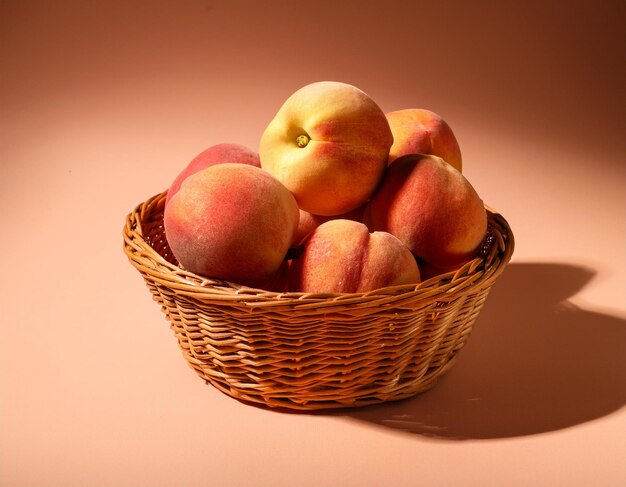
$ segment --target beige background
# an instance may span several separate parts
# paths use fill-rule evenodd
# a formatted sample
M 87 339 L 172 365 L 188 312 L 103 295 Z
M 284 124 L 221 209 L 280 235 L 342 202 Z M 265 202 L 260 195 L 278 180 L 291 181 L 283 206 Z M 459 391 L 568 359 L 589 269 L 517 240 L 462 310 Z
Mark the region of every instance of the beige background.
M 405 1 L 356 2 L 144 1 L 55 2 L 7 0 L 0 2 L 0 332 L 0 485 L 7 486 L 450 486 L 626 486 L 626 322 L 625 73 L 625 2 L 445 2 Z M 185 363 L 166 321 L 122 251 L 123 220 L 135 205 L 165 188 L 194 155 L 212 144 L 231 140 L 256 148 L 259 135 L 284 99 L 299 86 L 322 79 L 346 81 L 366 90 L 386 111 L 415 106 L 438 111 L 456 131 L 464 156 L 465 173 L 487 203 L 503 213 L 516 233 L 517 247 L 512 263 L 496 286 L 456 367 L 431 391 L 408 401 L 333 414 L 287 414 L 244 405 L 205 385 Z

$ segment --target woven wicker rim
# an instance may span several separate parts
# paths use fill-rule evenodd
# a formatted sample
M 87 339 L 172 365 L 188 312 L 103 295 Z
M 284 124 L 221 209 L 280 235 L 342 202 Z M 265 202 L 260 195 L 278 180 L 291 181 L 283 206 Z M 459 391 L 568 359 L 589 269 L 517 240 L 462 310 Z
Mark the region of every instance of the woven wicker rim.
M 144 239 L 142 226 L 150 215 L 162 208 L 168 191 L 164 191 L 139 204 L 127 217 L 124 229 L 124 250 L 131 262 L 139 271 L 148 275 L 158 283 L 175 290 L 181 295 L 200 300 L 211 299 L 244 301 L 254 307 L 279 306 L 297 301 L 298 307 L 313 307 L 328 306 L 338 302 L 342 305 L 355 304 L 365 301 L 380 300 L 380 306 L 392 301 L 396 305 L 402 304 L 397 299 L 418 300 L 425 305 L 444 298 L 446 294 L 468 292 L 477 285 L 488 286 L 494 282 L 508 263 L 514 250 L 514 238 L 509 226 L 503 216 L 486 206 L 489 224 L 488 233 L 479 256 L 467 263 L 457 270 L 437 276 L 419 283 L 387 287 L 361 293 L 327 293 L 275 292 L 253 288 L 227 281 L 200 276 L 182 269 L 170 253 L 166 242 L 150 242 Z M 156 248 L 164 249 L 161 254 Z

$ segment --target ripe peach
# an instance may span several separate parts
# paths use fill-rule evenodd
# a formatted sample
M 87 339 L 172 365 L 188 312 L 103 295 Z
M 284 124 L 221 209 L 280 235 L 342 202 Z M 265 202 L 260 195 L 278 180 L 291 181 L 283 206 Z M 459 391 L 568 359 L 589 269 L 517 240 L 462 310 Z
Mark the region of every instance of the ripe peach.
M 183 181 L 189 176 L 205 168 L 216 164 L 229 163 L 240 163 L 260 167 L 259 154 L 240 144 L 228 143 L 222 143 L 209 147 L 196 156 L 191 161 L 176 178 L 171 185 L 166 196 L 166 206 L 174 194 L 178 191 Z
M 467 179 L 457 170 L 441 158 L 433 155 L 411 154 L 396 159 L 388 168 L 384 179 L 376 194 L 372 197 L 365 211 L 364 220 L 372 232 L 378 230 L 390 232 L 397 237 L 418 257 L 437 267 L 446 268 L 462 263 L 474 257 L 484 238 L 487 226 L 487 216 L 482 200 Z
M 290 271 L 290 289 L 295 291 L 321 293 L 365 292 L 379 288 L 394 285 L 418 283 L 420 279 L 417 263 L 410 251 L 394 236 L 386 232 L 370 232 L 364 224 L 350 220 L 335 219 L 323 223 L 317 227 L 306 242 L 302 254 L 292 261 Z
M 362 222 L 365 205 L 363 205 L 355 209 L 337 216 L 329 216 L 315 215 L 300 209 L 300 216 L 298 228 L 296 232 L 292 246 L 296 247 L 302 244 L 315 229 L 324 222 L 334 219 L 345 219 Z
M 287 292 L 289 284 L 289 269 L 292 261 L 285 259 L 281 264 L 276 272 L 272 274 L 266 279 L 258 282 L 255 286 L 261 289 L 273 292 Z
M 208 167 L 186 178 L 165 209 L 164 216 L 165 234 L 172 251 L 182 267 L 197 274 L 253 286 L 267 281 L 279 268 L 285 257 L 298 224 L 299 214 L 297 204 L 292 194 L 279 182 L 267 172 L 254 166 L 235 163 L 224 163 Z
M 356 87 L 345 83 L 330 81 L 323 81 L 307 85 L 294 92 L 284 103 L 264 131 L 260 139 L 259 150 L 261 166 L 283 183 L 294 195 L 301 209 L 316 215 L 332 216 L 342 214 L 360 206 L 369 198 L 379 183 L 387 164 L 387 159 L 393 139 L 385 114 L 372 98 Z
M 440 275 L 459 270 L 465 262 L 453 266 L 442 268 L 444 267 L 438 267 L 430 263 L 423 260 L 418 259 L 418 266 L 420 270 L 420 274 L 423 281 L 425 281 L 433 277 L 440 276 Z
M 390 150 L 388 164 L 404 154 L 430 154 L 439 156 L 454 167 L 460 172 L 462 171 L 462 159 L 459 144 L 450 126 L 437 113 L 424 109 L 405 109 L 387 113 L 386 115 L 394 138 L 394 142 Z

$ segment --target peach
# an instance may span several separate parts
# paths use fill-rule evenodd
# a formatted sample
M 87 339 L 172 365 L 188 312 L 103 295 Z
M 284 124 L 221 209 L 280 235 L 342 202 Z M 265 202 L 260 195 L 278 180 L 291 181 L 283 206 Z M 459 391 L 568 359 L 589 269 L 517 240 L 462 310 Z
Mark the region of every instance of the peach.
M 362 205 L 355 209 L 337 216 L 329 216 L 315 215 L 300 209 L 300 215 L 298 228 L 296 232 L 292 246 L 296 247 L 302 244 L 311 233 L 321 224 L 332 219 L 345 219 L 362 222 L 365 205 Z
M 284 259 L 276 272 L 270 275 L 267 279 L 260 281 L 256 285 L 258 288 L 269 291 L 279 293 L 288 291 L 289 283 L 289 271 L 292 260 Z
M 298 224 L 299 213 L 295 198 L 283 185 L 267 172 L 251 165 L 232 163 L 224 163 L 208 167 L 186 178 L 165 208 L 164 217 L 165 234 L 171 250 L 183 268 L 199 275 L 255 286 L 268 281 L 279 269 L 286 255 Z
M 389 164 L 402 155 L 411 154 L 429 154 L 439 156 L 462 173 L 462 158 L 458 142 L 451 128 L 441 116 L 429 110 L 423 109 L 403 109 L 386 114 L 394 139 L 389 156 Z
M 372 98 L 356 87 L 345 83 L 330 81 L 321 81 L 304 86 L 288 97 L 262 134 L 259 145 L 260 165 L 283 183 L 294 195 L 301 209 L 316 215 L 331 216 L 348 212 L 364 204 L 377 187 L 387 165 L 387 160 L 393 139 L 385 114 Z
M 441 158 L 433 155 L 411 154 L 398 158 L 388 167 L 385 178 L 365 210 L 364 221 L 372 231 L 386 231 L 396 236 L 418 257 L 440 268 L 448 268 L 462 263 L 474 257 L 484 238 L 487 227 L 487 216 L 483 202 L 469 181 L 457 170 Z
M 418 266 L 420 270 L 420 274 L 423 281 L 425 281 L 429 279 L 440 275 L 459 270 L 463 265 L 465 263 L 462 263 L 448 267 L 438 267 L 430 263 L 423 260 L 418 260 Z
M 203 169 L 217 164 L 228 163 L 240 163 L 260 167 L 260 159 L 258 153 L 253 151 L 244 145 L 231 143 L 222 143 L 209 147 L 196 156 L 190 162 L 176 178 L 171 185 L 166 196 L 166 204 L 168 204 L 170 199 L 178 190 L 185 179 L 189 176 L 198 172 Z
M 409 250 L 394 236 L 386 232 L 370 232 L 363 223 L 342 219 L 335 219 L 323 223 L 317 227 L 306 242 L 302 254 L 292 261 L 290 271 L 290 289 L 295 291 L 317 293 L 365 292 L 388 286 L 418 283 L 420 278 L 417 262 Z

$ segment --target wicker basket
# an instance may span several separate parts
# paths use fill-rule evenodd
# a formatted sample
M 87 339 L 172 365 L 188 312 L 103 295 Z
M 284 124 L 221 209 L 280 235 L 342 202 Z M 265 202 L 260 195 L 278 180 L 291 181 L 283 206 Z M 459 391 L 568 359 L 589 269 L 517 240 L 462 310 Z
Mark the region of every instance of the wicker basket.
M 510 259 L 514 245 L 513 235 L 505 219 L 488 208 L 489 232 L 480 256 L 458 270 L 415 285 L 389 287 L 366 293 L 335 294 L 275 293 L 202 277 L 180 269 L 168 247 L 163 228 L 163 213 L 166 191 L 140 204 L 127 218 L 124 230 L 124 250 L 133 266 L 141 273 L 153 296 L 169 319 L 185 358 L 201 378 L 225 393 L 242 401 L 282 408 L 306 410 L 360 406 L 409 397 L 432 387 L 454 363 L 460 349 L 464 346 L 491 287 Z

